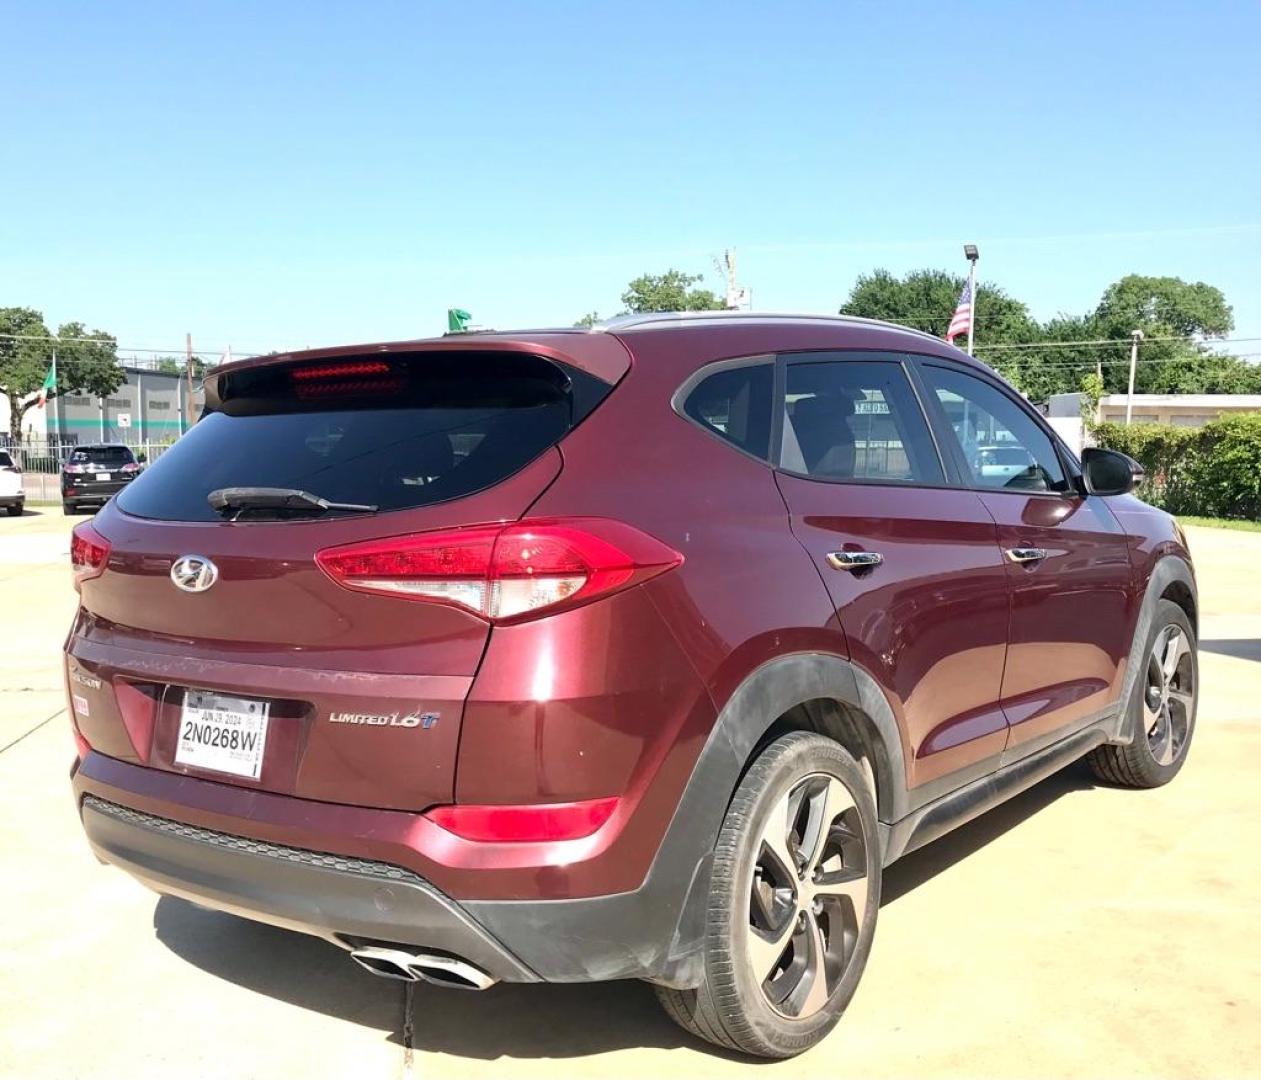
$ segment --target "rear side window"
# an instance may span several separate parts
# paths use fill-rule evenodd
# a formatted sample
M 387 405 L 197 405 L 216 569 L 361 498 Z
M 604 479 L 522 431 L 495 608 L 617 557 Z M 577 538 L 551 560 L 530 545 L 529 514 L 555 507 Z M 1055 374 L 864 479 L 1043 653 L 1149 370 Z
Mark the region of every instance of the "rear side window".
M 357 356 L 226 372 L 209 398 L 209 413 L 120 494 L 119 505 L 125 512 L 149 518 L 188 521 L 220 520 L 206 496 L 225 487 L 293 487 L 335 502 L 376 505 L 381 511 L 414 508 L 469 495 L 503 481 L 557 442 L 601 400 L 611 387 L 585 373 L 521 352 Z
M 0 467 L 5 468 L 13 467 L 13 461 L 8 452 L 4 451 L 0 451 Z
M 773 366 L 769 363 L 759 363 L 719 371 L 703 379 L 687 396 L 683 408 L 685 414 L 706 429 L 750 454 L 765 460 L 769 457 L 771 432 Z
M 838 481 L 853 480 L 881 483 L 940 484 L 945 480 L 927 423 L 901 364 L 895 361 L 844 360 L 790 362 L 786 375 L 781 468 L 818 479 Z

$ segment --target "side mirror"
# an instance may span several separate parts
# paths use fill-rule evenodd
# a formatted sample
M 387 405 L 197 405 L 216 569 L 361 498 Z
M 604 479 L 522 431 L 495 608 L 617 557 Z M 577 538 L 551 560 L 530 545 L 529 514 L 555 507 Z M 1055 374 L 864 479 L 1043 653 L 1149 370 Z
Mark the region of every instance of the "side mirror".
M 1083 480 L 1088 495 L 1120 495 L 1132 491 L 1144 478 L 1144 468 L 1131 457 L 1116 451 L 1099 448 L 1085 448 L 1081 456 Z

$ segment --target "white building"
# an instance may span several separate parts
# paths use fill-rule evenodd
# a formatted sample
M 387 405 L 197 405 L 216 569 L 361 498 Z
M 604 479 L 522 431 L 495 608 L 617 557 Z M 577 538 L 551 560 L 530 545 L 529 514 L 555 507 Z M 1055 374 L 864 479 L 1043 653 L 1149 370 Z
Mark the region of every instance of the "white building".
M 1225 415 L 1250 412 L 1261 412 L 1261 394 L 1134 394 L 1131 419 L 1133 423 L 1158 423 L 1190 427 L 1200 427 Z M 1047 419 L 1071 448 L 1080 453 L 1083 435 L 1080 410 L 1082 395 L 1078 393 L 1052 395 L 1046 407 Z M 1100 399 L 1097 417 L 1099 421 L 1125 423 L 1128 398 L 1127 394 L 1108 394 Z

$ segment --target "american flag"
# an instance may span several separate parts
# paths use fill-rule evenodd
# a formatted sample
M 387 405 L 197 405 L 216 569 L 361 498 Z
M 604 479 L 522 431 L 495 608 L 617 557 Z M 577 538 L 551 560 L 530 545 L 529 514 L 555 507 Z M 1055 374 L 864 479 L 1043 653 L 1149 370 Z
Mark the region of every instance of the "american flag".
M 972 324 L 973 299 L 971 281 L 965 283 L 955 310 L 945 336 L 945 340 L 952 344 L 955 337 L 969 332 Z

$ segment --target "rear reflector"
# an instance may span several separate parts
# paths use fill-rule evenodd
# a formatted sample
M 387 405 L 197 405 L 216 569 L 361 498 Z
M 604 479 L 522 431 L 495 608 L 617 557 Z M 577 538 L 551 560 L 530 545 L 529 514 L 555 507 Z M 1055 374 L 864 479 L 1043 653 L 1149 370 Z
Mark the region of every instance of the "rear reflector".
M 578 839 L 592 835 L 610 818 L 618 803 L 615 797 L 580 802 L 532 805 L 459 805 L 438 807 L 426 812 L 425 816 L 441 827 L 467 840 L 483 842 L 542 842 Z
M 110 551 L 110 543 L 89 524 L 85 522 L 76 526 L 72 532 L 70 555 L 76 585 L 80 582 L 99 576 L 105 569 Z
M 682 563 L 682 555 L 655 539 L 623 523 L 605 519 L 576 518 L 543 520 L 416 534 L 328 549 L 317 554 L 317 563 L 330 578 L 346 588 L 414 600 L 454 605 L 495 621 L 506 621 L 577 605 L 639 583 Z

